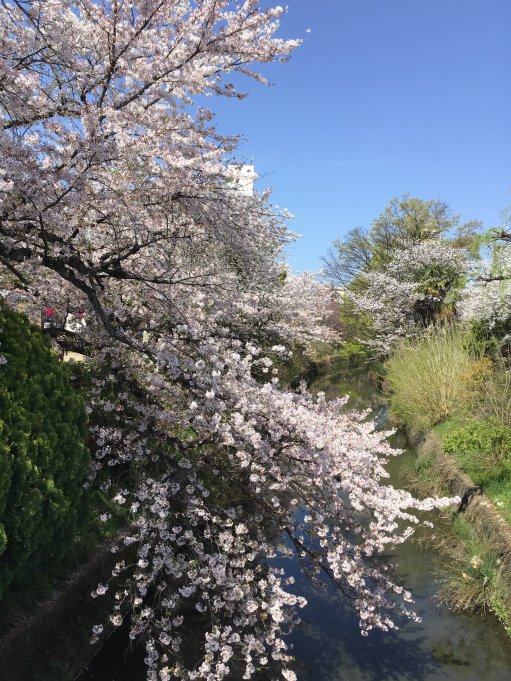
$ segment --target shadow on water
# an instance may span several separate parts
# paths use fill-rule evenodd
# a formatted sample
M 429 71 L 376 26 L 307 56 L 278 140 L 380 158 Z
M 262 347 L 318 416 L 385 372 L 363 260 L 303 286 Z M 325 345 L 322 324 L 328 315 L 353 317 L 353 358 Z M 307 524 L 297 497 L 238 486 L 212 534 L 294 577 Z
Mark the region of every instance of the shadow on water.
M 445 607 L 439 606 L 434 599 L 435 585 L 433 577 L 435 558 L 413 545 L 407 546 L 406 553 L 399 551 L 389 558 L 399 563 L 398 580 L 413 590 L 416 601 L 413 607 L 422 619 L 420 623 L 405 621 L 398 622 L 400 630 L 387 632 L 373 631 L 366 637 L 361 637 L 355 617 L 349 608 L 327 589 L 326 593 L 319 593 L 308 586 L 302 578 L 297 578 L 296 588 L 308 599 L 308 605 L 302 615 L 303 622 L 293 633 L 291 637 L 297 662 L 296 669 L 300 681 L 509 681 L 511 677 L 511 646 L 501 627 L 494 619 L 452 613 Z
M 145 681 L 147 669 L 144 662 L 145 652 L 143 643 L 130 647 L 128 635 L 129 625 L 126 621 L 108 640 L 103 648 L 89 664 L 85 671 L 79 676 L 79 681 Z
M 338 681 L 342 679 L 373 681 L 399 681 L 406 679 L 417 681 L 424 681 L 443 667 L 441 662 L 424 656 L 422 639 L 404 644 L 396 633 L 383 634 L 378 631 L 366 639 L 361 637 L 349 637 L 350 650 L 347 656 L 343 646 L 339 647 L 338 636 L 345 633 L 341 631 L 326 637 L 323 629 L 318 624 L 316 636 L 310 626 L 304 629 L 304 643 L 315 648 L 320 653 L 309 661 L 299 658 L 296 670 L 301 681 Z
M 343 680 L 384 681 L 400 681 L 405 680 L 424 681 L 439 672 L 442 666 L 441 662 L 424 653 L 428 640 L 422 633 L 422 627 L 417 625 L 413 639 L 404 642 L 400 631 L 381 632 L 376 630 L 366 637 L 362 637 L 352 612 L 332 594 L 320 596 L 309 589 L 303 589 L 309 604 L 302 625 L 297 628 L 292 636 L 297 663 L 296 670 L 301 681 L 338 681 Z

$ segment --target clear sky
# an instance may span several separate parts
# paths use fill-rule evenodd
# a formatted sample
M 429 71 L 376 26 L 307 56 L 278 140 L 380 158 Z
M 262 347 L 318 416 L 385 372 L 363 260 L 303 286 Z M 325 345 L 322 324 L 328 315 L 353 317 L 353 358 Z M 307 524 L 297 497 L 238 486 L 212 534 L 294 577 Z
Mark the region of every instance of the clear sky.
M 247 141 L 242 145 L 240 160 L 253 159 L 261 179 L 258 187 L 273 186 L 275 203 L 290 210 L 296 217 L 290 227 L 304 236 L 291 249 L 289 259 L 294 271 L 317 269 L 331 241 L 353 227 L 369 225 L 391 198 L 406 193 L 425 199 L 442 199 L 464 220 L 481 219 L 488 228 L 500 224 L 502 210 L 511 207 L 511 0 L 291 0 L 280 33 L 284 37 L 300 37 L 305 40 L 287 65 L 273 65 L 264 70 L 275 85 L 268 87 L 248 82 L 249 98 L 214 102 L 219 131 L 240 133 Z

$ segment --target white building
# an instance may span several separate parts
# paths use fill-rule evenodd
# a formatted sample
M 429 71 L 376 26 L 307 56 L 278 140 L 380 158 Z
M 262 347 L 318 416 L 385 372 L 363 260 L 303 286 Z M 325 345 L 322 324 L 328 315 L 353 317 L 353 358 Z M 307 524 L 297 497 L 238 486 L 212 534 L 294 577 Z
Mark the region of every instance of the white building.
M 253 165 L 236 164 L 232 164 L 227 167 L 228 174 L 232 181 L 235 190 L 244 196 L 251 197 L 254 193 L 254 181 L 258 178 Z

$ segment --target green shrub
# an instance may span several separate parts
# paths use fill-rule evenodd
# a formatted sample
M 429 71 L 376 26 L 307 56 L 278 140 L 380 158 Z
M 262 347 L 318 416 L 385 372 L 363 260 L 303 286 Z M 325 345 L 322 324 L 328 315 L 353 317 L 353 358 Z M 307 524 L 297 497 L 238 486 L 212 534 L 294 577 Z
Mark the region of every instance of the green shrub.
M 443 447 L 445 452 L 453 455 L 460 466 L 475 482 L 483 487 L 493 481 L 511 479 L 511 428 L 501 424 L 497 419 L 493 417 L 485 421 L 472 421 L 463 427 L 446 434 L 443 438 Z
M 475 354 L 470 344 L 470 337 L 463 329 L 451 326 L 428 329 L 422 338 L 408 339 L 398 346 L 393 355 L 386 363 L 386 383 L 391 396 L 391 413 L 397 420 L 406 424 L 412 431 L 423 432 L 452 416 L 467 410 L 473 400 L 473 395 L 482 380 L 489 370 L 489 360 L 482 359 Z
M 86 499 L 82 487 L 89 462 L 89 455 L 85 444 L 86 416 L 82 399 L 70 382 L 68 367 L 57 360 L 44 335 L 19 314 L 0 306 L 0 353 L 8 361 L 0 366 L 0 554 L 0 599 L 8 586 L 17 584 L 44 564 L 48 565 L 63 559 L 72 546 L 75 533 L 87 517 Z
M 347 363 L 351 364 L 360 365 L 366 363 L 368 363 L 371 357 L 368 347 L 362 343 L 356 340 L 347 340 L 342 342 L 336 355 L 346 360 Z
M 471 324 L 471 330 L 475 341 L 487 356 L 501 357 L 503 353 L 507 355 L 511 352 L 511 316 L 505 320 L 487 320 L 473 321 Z

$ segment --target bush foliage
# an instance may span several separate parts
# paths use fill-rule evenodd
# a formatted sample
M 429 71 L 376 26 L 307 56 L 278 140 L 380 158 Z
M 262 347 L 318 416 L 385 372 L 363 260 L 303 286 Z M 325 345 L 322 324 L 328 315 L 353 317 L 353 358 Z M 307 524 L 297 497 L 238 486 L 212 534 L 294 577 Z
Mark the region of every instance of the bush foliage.
M 43 563 L 57 562 L 66 555 L 80 526 L 87 518 L 87 501 L 82 487 L 89 462 L 89 454 L 85 443 L 86 416 L 82 399 L 70 382 L 68 367 L 59 362 L 43 335 L 20 315 L 0 306 L 0 351 L 6 361 L 0 368 L 0 599 L 8 586 L 16 584 Z
M 445 452 L 454 455 L 462 469 L 470 475 L 474 482 L 483 486 L 496 480 L 505 479 L 511 479 L 511 429 L 501 424 L 494 417 L 485 421 L 472 421 L 463 427 L 446 434 L 443 439 L 443 447 Z

